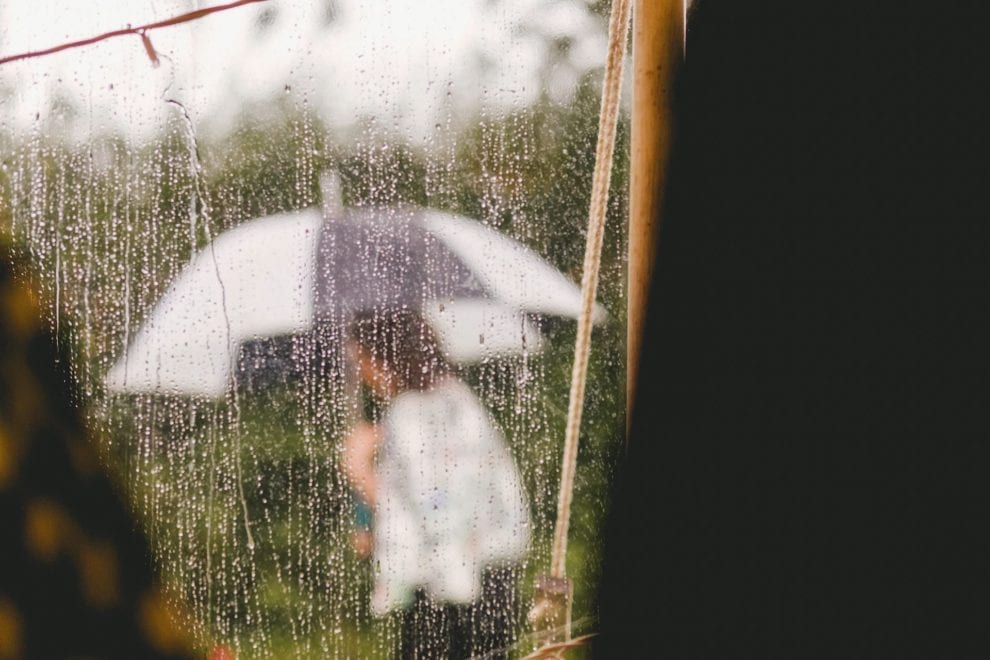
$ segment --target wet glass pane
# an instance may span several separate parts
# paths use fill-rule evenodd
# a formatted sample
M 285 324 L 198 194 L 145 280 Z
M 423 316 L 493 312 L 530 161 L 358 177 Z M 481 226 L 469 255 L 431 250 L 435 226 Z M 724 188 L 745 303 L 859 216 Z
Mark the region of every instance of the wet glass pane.
M 65 346 L 91 433 L 149 535 L 162 576 L 206 649 L 224 645 L 242 657 L 389 657 L 416 647 L 425 655 L 472 655 L 508 646 L 515 657 L 534 649 L 527 617 L 536 577 L 547 572 L 556 507 L 606 39 L 607 3 L 584 0 L 323 0 L 306 2 L 257 2 L 145 33 L 0 65 L 0 229 L 32 256 L 31 283 Z M 625 245 L 627 124 L 624 106 L 614 167 L 569 547 L 568 574 L 575 581 L 574 634 L 595 629 L 595 587 L 607 486 L 625 428 Z M 209 6 L 194 0 L 109 1 L 7 0 L 0 5 L 0 58 L 155 21 Z

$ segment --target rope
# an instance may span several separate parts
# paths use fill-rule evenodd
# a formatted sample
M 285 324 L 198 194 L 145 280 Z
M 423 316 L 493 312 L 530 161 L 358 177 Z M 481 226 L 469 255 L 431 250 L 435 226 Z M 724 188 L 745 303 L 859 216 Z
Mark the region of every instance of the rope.
M 617 123 L 619 112 L 620 90 L 623 62 L 626 48 L 631 0 L 613 0 L 610 18 L 608 50 L 599 123 L 582 281 L 582 306 L 578 322 L 559 493 L 557 516 L 551 555 L 551 575 L 556 578 L 564 578 L 570 514 L 573 491 L 581 418 L 583 410 L 592 325 L 592 315 L 598 280 Z

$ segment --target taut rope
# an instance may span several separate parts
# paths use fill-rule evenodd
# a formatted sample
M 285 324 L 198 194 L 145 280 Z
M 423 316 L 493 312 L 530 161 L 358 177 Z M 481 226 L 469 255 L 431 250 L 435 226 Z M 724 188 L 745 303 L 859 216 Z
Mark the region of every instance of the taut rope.
M 610 18 L 608 47 L 599 124 L 582 281 L 582 305 L 577 329 L 559 493 L 557 517 L 551 555 L 551 575 L 555 578 L 564 578 L 570 514 L 581 420 L 584 402 L 592 326 L 592 318 L 600 267 L 605 221 L 620 100 L 620 88 L 630 15 L 631 0 L 613 0 Z
M 578 322 L 560 481 L 557 516 L 551 553 L 551 574 L 537 579 L 534 603 L 529 619 L 542 634 L 544 646 L 533 657 L 547 657 L 561 655 L 571 637 L 571 608 L 572 586 L 565 576 L 568 535 L 581 420 L 583 410 L 592 326 L 592 319 L 599 274 L 606 212 L 619 111 L 621 78 L 629 25 L 631 0 L 613 0 L 610 17 L 608 46 L 599 123 L 582 281 L 581 310 Z

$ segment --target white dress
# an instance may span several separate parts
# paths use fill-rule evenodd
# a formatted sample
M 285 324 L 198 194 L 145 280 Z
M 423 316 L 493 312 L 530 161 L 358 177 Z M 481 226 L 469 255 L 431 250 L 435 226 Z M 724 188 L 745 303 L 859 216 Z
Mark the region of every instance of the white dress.
M 501 434 L 496 430 L 486 409 L 466 384 L 450 376 L 428 391 L 406 391 L 395 398 L 385 416 L 383 441 L 378 464 L 378 504 L 375 512 L 373 561 L 376 575 L 371 605 L 377 615 L 410 604 L 417 588 L 423 588 L 433 599 L 445 603 L 471 603 L 480 597 L 483 569 L 494 562 L 520 559 L 526 552 L 530 536 L 528 507 L 517 469 Z

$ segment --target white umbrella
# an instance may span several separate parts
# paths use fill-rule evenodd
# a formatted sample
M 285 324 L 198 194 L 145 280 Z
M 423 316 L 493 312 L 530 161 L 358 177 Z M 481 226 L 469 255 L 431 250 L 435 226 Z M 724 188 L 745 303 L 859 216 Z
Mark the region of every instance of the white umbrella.
M 241 342 L 252 338 L 302 332 L 312 327 L 313 313 L 312 287 L 316 243 L 322 218 L 317 210 L 308 210 L 300 213 L 280 214 L 247 222 L 222 234 L 193 257 L 157 303 L 125 352 L 107 374 L 107 383 L 111 390 L 133 392 L 166 392 L 213 397 L 222 395 L 228 386 Z
M 345 216 L 325 223 L 322 212 L 312 209 L 299 212 L 280 214 L 249 221 L 221 234 L 195 256 L 178 275 L 107 376 L 107 385 L 114 391 L 138 393 L 171 393 L 215 398 L 224 394 L 230 386 L 241 344 L 251 339 L 310 332 L 320 315 L 313 297 L 332 295 L 318 273 L 318 246 L 329 230 L 359 221 Z M 460 216 L 423 209 L 413 211 L 390 209 L 385 215 L 399 214 L 436 238 L 470 269 L 485 295 L 427 299 L 420 310 L 436 332 L 442 347 L 452 362 L 467 363 L 490 357 L 540 351 L 543 338 L 525 313 L 577 317 L 580 307 L 580 289 L 528 247 L 475 221 Z M 606 316 L 599 306 L 596 311 L 599 320 Z

